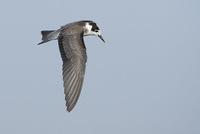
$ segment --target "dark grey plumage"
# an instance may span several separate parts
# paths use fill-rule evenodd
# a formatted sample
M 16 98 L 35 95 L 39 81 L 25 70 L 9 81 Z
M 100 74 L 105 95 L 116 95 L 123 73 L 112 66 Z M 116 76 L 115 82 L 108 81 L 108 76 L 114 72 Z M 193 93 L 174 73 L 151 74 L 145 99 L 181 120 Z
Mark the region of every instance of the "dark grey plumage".
M 60 51 L 63 62 L 63 78 L 65 91 L 64 91 L 66 96 L 65 97 L 67 109 L 67 111 L 71 111 L 75 105 L 79 97 L 81 91 L 84 78 L 85 70 L 86 63 L 87 59 L 86 51 L 83 39 L 83 32 L 79 33 L 73 32 L 73 28 L 71 31 L 72 33 L 70 34 L 68 33 L 70 29 L 64 29 L 60 34 L 58 39 Z
M 56 30 L 48 31 L 43 31 L 41 32 L 43 36 L 42 39 L 43 40 L 40 44 L 47 42 L 51 40 L 58 39 L 59 48 L 63 63 L 63 74 L 64 90 L 67 109 L 69 113 L 74 107 L 77 102 L 78 99 L 81 92 L 82 87 L 84 78 L 87 59 L 86 48 L 84 43 L 83 36 L 86 36 L 88 31 L 87 30 L 89 29 L 85 28 L 86 23 L 90 23 L 92 27 L 91 30 L 99 30 L 99 29 L 94 22 L 90 21 L 78 21 L 80 22 L 76 22 L 68 24 L 55 31 Z M 99 31 L 99 37 L 104 41 Z

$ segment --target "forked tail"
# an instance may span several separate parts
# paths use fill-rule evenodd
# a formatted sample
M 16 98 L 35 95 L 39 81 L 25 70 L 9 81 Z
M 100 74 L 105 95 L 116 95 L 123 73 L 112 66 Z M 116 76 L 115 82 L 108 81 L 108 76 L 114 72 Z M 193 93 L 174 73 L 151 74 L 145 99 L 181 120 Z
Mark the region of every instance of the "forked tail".
M 60 31 L 58 30 L 43 30 L 45 31 L 41 31 L 42 37 L 43 42 L 42 40 L 42 42 L 38 43 L 38 45 L 45 43 L 52 40 L 56 40 L 58 38 Z

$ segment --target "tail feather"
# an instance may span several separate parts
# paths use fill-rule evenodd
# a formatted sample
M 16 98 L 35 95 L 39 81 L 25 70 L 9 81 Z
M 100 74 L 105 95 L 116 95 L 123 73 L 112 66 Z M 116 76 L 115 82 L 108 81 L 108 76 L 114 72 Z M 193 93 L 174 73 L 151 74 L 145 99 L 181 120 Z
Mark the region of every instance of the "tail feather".
M 47 42 L 49 41 L 43 41 L 39 43 L 37 44 L 39 45 Z
M 42 31 L 41 32 L 42 36 L 42 40 L 45 40 L 47 37 L 47 35 L 55 31 L 56 30 L 44 30 Z
M 38 45 L 42 44 L 49 41 L 57 39 L 60 32 L 60 30 L 43 30 L 42 32 L 41 30 L 42 38 L 42 42 L 38 43 Z

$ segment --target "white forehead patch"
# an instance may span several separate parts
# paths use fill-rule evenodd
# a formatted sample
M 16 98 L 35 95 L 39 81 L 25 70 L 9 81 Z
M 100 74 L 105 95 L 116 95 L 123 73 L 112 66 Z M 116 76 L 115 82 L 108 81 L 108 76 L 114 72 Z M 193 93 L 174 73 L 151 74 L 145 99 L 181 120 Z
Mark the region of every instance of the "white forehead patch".
M 92 30 L 92 25 L 89 25 L 88 21 L 85 25 L 84 36 L 91 35 L 95 35 L 97 34 L 93 31 Z
M 85 30 L 86 29 L 89 31 L 91 31 L 92 27 L 92 25 L 89 25 L 88 21 L 85 26 Z
M 84 32 L 84 36 L 91 35 L 99 36 L 100 34 L 100 30 L 96 31 L 97 32 L 93 31 L 92 30 L 92 24 L 91 26 L 88 22 L 86 23 L 84 28 L 85 28 Z

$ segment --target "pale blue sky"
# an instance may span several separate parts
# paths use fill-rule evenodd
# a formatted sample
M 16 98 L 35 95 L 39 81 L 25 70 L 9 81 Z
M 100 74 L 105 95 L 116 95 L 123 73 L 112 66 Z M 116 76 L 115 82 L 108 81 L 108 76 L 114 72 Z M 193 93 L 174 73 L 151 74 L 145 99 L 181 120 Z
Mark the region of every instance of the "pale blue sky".
M 129 0 L 118 1 L 110 0 L 86 0 L 82 1 L 72 0 L 33 0 L 20 0 L 18 1 L 2 1 L 0 4 L 1 29 L 0 36 L 0 67 L 0 104 L 1 108 L 0 113 L 0 134 L 7 134 L 104 134 L 196 134 L 200 133 L 200 22 L 200 0 L 143 0 L 139 1 Z M 56 40 L 40 46 L 36 45 L 41 41 L 40 31 L 45 29 L 49 30 L 56 29 L 65 24 L 84 19 L 96 21 L 107 44 L 103 43 L 99 38 L 92 36 L 85 37 L 85 43 L 87 48 L 88 58 L 86 74 L 83 88 L 78 102 L 72 112 L 66 112 L 64 97 L 64 90 L 62 80 L 62 62 Z

